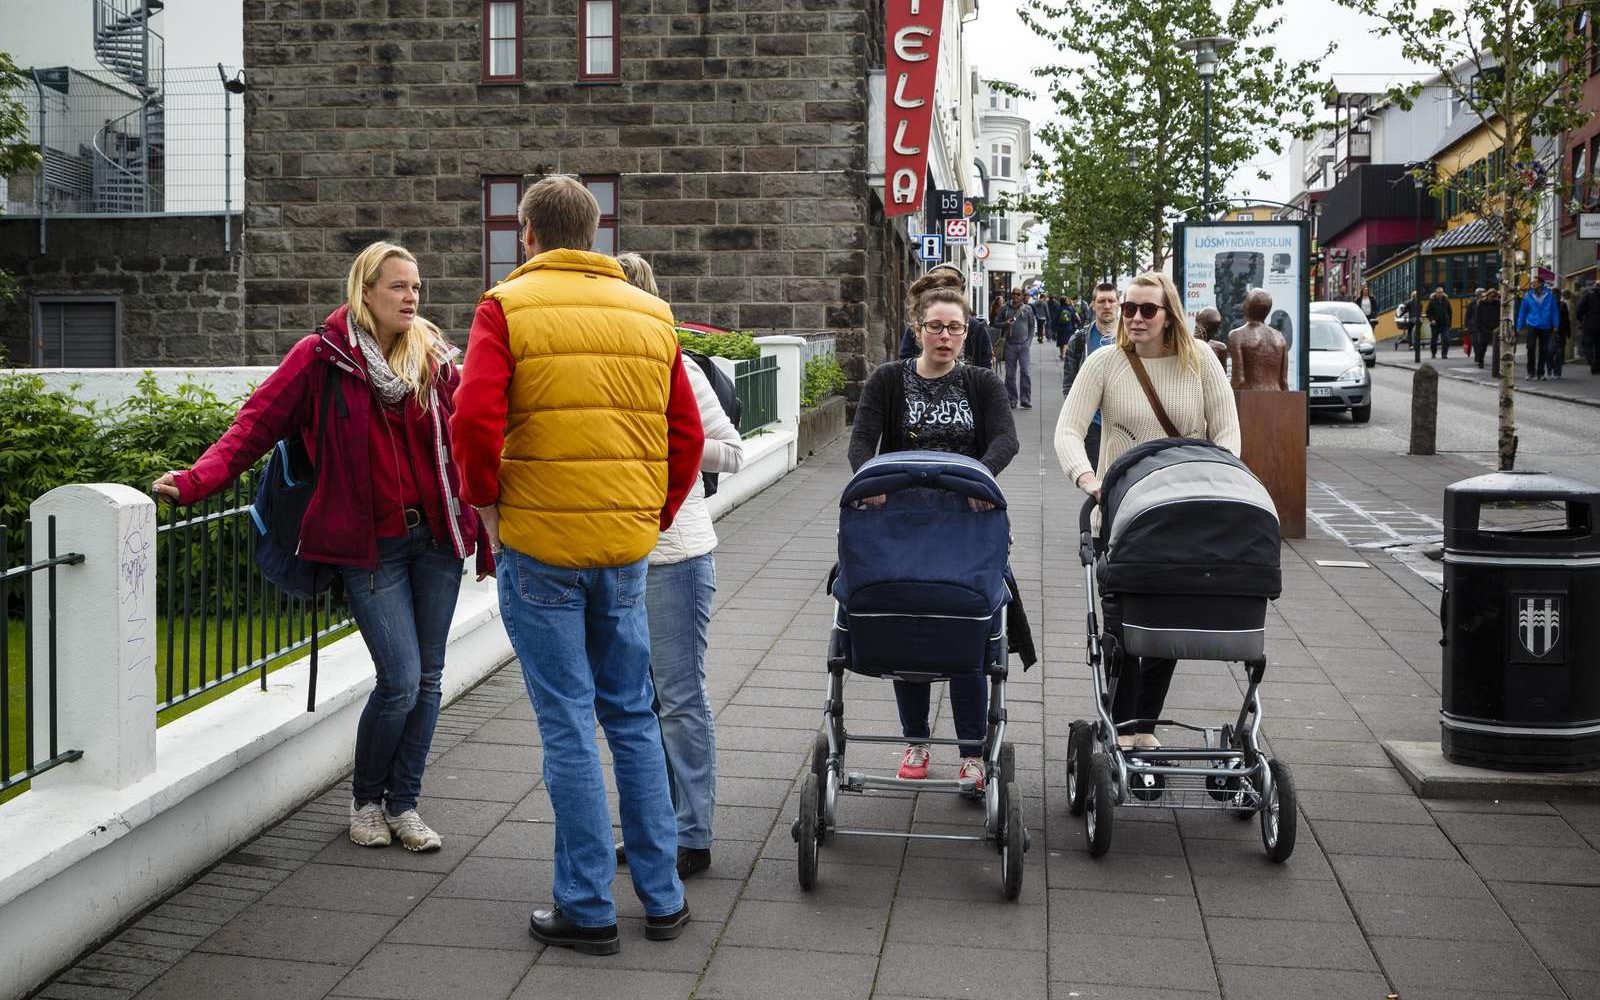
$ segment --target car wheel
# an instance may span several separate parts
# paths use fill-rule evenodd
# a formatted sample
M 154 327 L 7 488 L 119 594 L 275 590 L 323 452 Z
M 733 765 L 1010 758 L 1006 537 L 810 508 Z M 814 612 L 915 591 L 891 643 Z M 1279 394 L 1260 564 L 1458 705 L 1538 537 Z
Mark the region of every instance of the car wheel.
M 1352 407 L 1350 411 L 1353 423 L 1364 424 L 1370 421 L 1372 414 L 1372 405 L 1370 401 L 1364 405 Z

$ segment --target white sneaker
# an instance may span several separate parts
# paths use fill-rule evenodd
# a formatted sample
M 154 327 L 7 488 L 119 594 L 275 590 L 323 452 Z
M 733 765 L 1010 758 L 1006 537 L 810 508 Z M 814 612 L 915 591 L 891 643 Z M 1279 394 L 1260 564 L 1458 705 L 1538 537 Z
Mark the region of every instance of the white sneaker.
M 442 846 L 442 837 L 423 822 L 415 809 L 407 810 L 396 816 L 388 814 L 386 807 L 381 814 L 388 831 L 398 838 L 407 850 L 415 852 L 429 852 L 439 850 Z
M 349 838 L 356 845 L 371 847 L 387 847 L 392 841 L 390 830 L 384 821 L 383 808 L 379 803 L 372 803 L 359 807 L 352 801 L 350 813 Z

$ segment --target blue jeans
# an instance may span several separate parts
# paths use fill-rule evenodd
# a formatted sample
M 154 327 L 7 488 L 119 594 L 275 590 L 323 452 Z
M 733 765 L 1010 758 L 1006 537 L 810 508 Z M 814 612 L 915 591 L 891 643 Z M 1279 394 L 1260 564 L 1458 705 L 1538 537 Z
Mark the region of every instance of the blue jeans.
M 1008 341 L 1005 346 L 1005 369 L 1004 382 L 1009 400 L 1012 405 L 1031 404 L 1031 388 L 1030 357 L 1031 341 L 1014 342 Z
M 715 750 L 714 723 L 705 682 L 705 651 L 715 585 L 714 558 L 709 553 L 676 563 L 649 566 L 646 595 L 651 653 L 651 669 L 677 824 L 677 845 L 681 848 L 710 849 L 715 796 Z
M 567 918 L 580 927 L 607 926 L 617 919 L 611 888 L 617 865 L 594 725 L 597 719 L 611 749 L 618 793 L 622 835 L 634 888 L 648 916 L 666 916 L 681 910 L 684 890 L 676 872 L 676 831 L 659 724 L 652 708 L 654 694 L 650 674 L 650 645 L 644 599 L 647 568 L 644 558 L 623 567 L 586 569 L 558 568 L 506 547 L 499 558 L 498 585 L 503 622 L 520 661 L 542 740 L 544 782 L 555 816 L 553 900 Z
M 972 673 L 951 677 L 948 682 L 952 713 L 957 738 L 962 741 L 959 751 L 964 758 L 981 756 L 987 726 L 986 717 L 988 681 L 983 673 Z M 908 742 L 917 742 L 930 737 L 931 684 L 895 680 L 894 693 L 902 725 L 902 733 Z
M 374 570 L 342 567 L 347 602 L 376 668 L 376 683 L 358 722 L 352 795 L 358 805 L 383 801 L 392 815 L 416 808 L 427 756 L 440 709 L 442 674 L 447 640 L 462 577 L 462 562 L 447 545 L 436 545 L 425 523 L 402 537 L 378 539 L 379 563 Z

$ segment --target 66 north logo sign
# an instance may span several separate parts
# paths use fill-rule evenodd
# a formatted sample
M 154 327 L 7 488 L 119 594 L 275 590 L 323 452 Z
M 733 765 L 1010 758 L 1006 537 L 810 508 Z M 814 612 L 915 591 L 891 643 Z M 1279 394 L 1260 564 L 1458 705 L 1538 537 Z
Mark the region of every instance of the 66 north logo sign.
M 1519 594 L 1512 597 L 1515 616 L 1514 623 L 1516 644 L 1524 655 L 1515 658 L 1557 662 L 1564 660 L 1563 625 L 1564 595 L 1538 594 Z

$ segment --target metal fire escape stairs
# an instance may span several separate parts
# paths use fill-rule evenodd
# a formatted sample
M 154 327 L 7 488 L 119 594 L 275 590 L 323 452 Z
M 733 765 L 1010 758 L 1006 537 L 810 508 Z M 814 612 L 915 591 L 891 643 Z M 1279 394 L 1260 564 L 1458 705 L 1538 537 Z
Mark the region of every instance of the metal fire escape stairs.
M 98 62 L 132 87 L 138 103 L 131 111 L 107 121 L 93 136 L 94 211 L 102 213 L 158 212 L 163 210 L 165 136 L 164 131 L 163 38 L 151 28 L 150 19 L 164 8 L 164 0 L 93 0 L 93 47 Z

